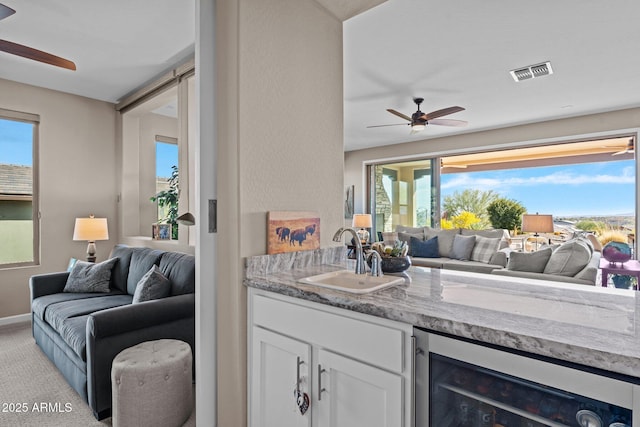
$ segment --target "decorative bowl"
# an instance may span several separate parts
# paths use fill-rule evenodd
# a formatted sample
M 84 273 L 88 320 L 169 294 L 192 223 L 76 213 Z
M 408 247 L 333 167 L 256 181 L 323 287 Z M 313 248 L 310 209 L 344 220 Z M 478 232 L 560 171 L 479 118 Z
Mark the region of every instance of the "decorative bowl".
M 411 260 L 408 256 L 402 257 L 390 257 L 381 257 L 381 268 L 384 273 L 397 273 L 402 272 L 408 269 L 411 265 Z M 367 257 L 367 263 L 371 268 L 371 257 Z
M 629 245 L 621 242 L 611 241 L 604 246 L 602 250 L 602 254 L 603 258 L 613 264 L 618 262 L 623 263 L 627 261 L 631 258 L 631 249 Z

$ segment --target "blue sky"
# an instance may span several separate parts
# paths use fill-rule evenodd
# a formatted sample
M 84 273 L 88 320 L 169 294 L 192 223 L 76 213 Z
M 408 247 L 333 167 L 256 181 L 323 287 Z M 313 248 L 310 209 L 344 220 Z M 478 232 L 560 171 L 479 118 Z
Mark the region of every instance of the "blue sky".
M 169 143 L 156 143 L 156 176 L 163 177 L 170 177 L 172 173 L 172 166 L 178 164 L 178 145 Z
M 504 197 L 519 201 L 531 213 L 551 214 L 555 217 L 562 216 L 591 215 L 630 215 L 635 211 L 635 176 L 633 159 L 623 161 L 557 166 L 486 172 L 467 173 L 463 172 L 442 175 L 441 184 L 443 197 L 467 189 L 492 190 Z
M 0 163 L 31 166 L 32 164 L 32 153 L 31 149 L 32 143 L 32 133 L 33 125 L 29 123 L 0 119 Z

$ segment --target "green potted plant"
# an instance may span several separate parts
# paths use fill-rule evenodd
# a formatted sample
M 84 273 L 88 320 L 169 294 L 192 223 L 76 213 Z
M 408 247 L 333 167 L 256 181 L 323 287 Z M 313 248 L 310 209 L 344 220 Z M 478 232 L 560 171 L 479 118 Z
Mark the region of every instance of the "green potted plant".
M 178 226 L 176 220 L 178 216 L 179 184 L 179 173 L 177 165 L 173 165 L 171 177 L 168 180 L 169 188 L 159 192 L 154 196 L 149 199 L 153 202 L 157 202 L 160 208 L 166 208 L 166 216 L 160 220 L 172 225 L 171 226 L 171 232 L 173 241 L 178 239 Z

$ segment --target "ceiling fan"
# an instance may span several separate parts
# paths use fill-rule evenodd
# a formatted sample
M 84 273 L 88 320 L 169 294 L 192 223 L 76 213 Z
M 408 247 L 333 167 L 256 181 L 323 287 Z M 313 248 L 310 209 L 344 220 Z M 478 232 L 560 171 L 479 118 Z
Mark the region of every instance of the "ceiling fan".
M 625 150 L 613 153 L 612 152 L 612 156 L 626 154 L 634 153 L 634 141 L 633 139 L 629 139 L 629 142 L 628 142 L 626 147 Z
M 76 67 L 75 63 L 71 61 L 46 52 L 42 51 L 23 45 L 5 40 L 0 39 L 0 51 L 30 59 L 56 66 L 75 71 Z M 4 19 L 16 13 L 15 10 L 1 3 L 0 4 L 0 20 Z
M 417 97 L 412 99 L 416 104 L 418 108 L 416 112 L 410 117 L 393 109 L 387 109 L 388 112 L 406 120 L 410 122 L 408 123 L 368 126 L 368 128 L 402 125 L 410 125 L 412 134 L 420 131 L 430 124 L 434 125 L 453 126 L 465 126 L 469 123 L 463 120 L 445 119 L 438 118 L 441 117 L 465 110 L 464 108 L 457 106 L 450 107 L 428 113 L 423 113 L 420 109 L 420 105 L 425 99 Z

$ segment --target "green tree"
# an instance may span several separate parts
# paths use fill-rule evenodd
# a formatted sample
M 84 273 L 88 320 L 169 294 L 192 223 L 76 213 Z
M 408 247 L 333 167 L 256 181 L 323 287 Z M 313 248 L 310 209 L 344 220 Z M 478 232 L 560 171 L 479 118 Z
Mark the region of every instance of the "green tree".
M 597 233 L 601 232 L 607 228 L 606 224 L 604 222 L 591 220 L 581 220 L 576 223 L 575 226 L 577 228 L 584 231 L 597 232 Z
M 165 222 L 171 225 L 172 235 L 172 239 L 177 240 L 178 238 L 178 226 L 176 220 L 178 216 L 179 184 L 179 173 L 177 165 L 172 165 L 172 175 L 168 180 L 169 188 L 159 192 L 154 196 L 149 199 L 153 202 L 157 202 L 160 208 L 167 208 L 165 217 L 160 220 Z
M 500 198 L 493 201 L 487 208 L 490 222 L 493 228 L 498 229 L 516 230 L 520 228 L 522 219 L 522 214 L 526 213 L 526 208 L 519 202 L 512 199 L 504 198 Z
M 499 198 L 498 194 L 491 190 L 485 191 L 474 189 L 467 189 L 461 192 L 454 192 L 453 195 L 444 197 L 442 206 L 444 210 L 449 218 L 455 217 L 459 215 L 463 212 L 469 212 L 475 214 L 480 221 L 476 224 L 476 228 L 480 229 L 489 227 L 490 223 L 487 213 L 488 206 L 494 201 Z

